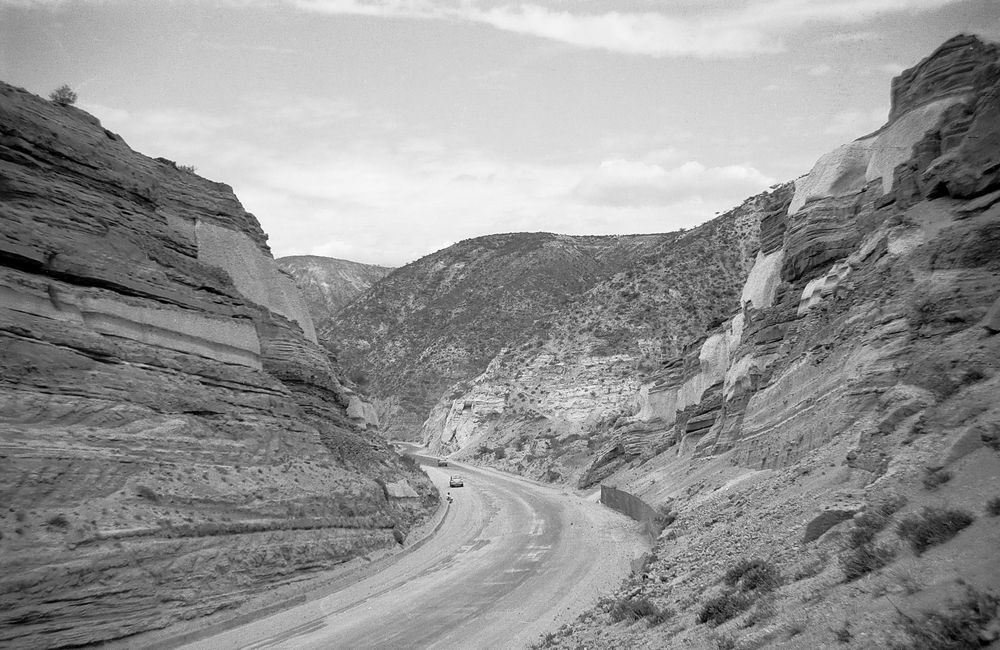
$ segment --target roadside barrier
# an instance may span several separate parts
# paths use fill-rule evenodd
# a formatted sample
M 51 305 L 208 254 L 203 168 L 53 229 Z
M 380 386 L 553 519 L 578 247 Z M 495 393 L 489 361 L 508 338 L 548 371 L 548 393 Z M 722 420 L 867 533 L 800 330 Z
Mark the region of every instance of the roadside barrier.
M 643 534 L 648 536 L 652 544 L 655 544 L 663 527 L 663 518 L 658 510 L 638 497 L 615 487 L 602 484 L 600 499 L 601 503 L 641 523 L 641 529 Z

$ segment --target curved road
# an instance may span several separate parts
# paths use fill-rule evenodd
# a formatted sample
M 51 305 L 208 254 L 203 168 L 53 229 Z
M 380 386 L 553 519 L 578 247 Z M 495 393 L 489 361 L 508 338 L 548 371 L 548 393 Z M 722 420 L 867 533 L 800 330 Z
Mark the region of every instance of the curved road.
M 424 467 L 444 495 L 450 489 L 454 499 L 437 534 L 383 570 L 337 592 L 186 646 L 190 648 L 509 648 L 525 647 L 594 604 L 601 594 L 608 594 L 628 573 L 631 560 L 645 550 L 633 522 L 589 499 L 490 470 L 454 465 L 450 468 Z M 465 488 L 448 488 L 448 475 L 453 473 L 465 476 Z

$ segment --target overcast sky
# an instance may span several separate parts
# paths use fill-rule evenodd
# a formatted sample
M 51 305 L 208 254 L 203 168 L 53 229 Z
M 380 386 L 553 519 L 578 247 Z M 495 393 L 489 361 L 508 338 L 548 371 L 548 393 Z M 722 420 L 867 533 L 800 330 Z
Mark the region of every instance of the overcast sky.
M 230 184 L 269 234 L 274 255 L 312 254 L 397 266 L 468 237 L 498 232 L 547 231 L 577 234 L 664 232 L 701 223 L 771 185 L 806 173 L 820 154 L 880 127 L 888 112 L 890 79 L 960 31 L 1000 41 L 999 0 L 182 0 L 0 0 L 0 79 L 44 96 L 65 82 L 79 93 L 79 104 L 142 153 L 192 165 L 205 177 Z

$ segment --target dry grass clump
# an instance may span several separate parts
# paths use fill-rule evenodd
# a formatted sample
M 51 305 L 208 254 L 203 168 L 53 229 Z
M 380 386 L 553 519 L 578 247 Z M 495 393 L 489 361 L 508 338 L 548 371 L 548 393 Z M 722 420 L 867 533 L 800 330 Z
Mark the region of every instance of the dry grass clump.
M 68 519 L 65 514 L 60 513 L 50 518 L 46 522 L 47 526 L 54 528 L 64 529 L 69 527 L 69 523 Z
M 613 603 L 609 612 L 613 622 L 619 622 L 625 620 L 633 622 L 643 618 L 647 618 L 651 626 L 661 624 L 673 616 L 673 612 L 668 608 L 660 609 L 647 598 L 643 597 L 638 599 L 626 598 L 619 599 Z
M 950 481 L 953 477 L 952 472 L 939 468 L 934 469 L 927 469 L 922 481 L 924 488 L 930 491 L 936 490 L 942 485 Z
M 739 586 L 741 591 L 754 591 L 769 592 L 781 585 L 781 574 L 774 566 L 764 560 L 756 558 L 742 560 L 728 570 L 723 577 L 725 583 L 730 586 Z
M 697 617 L 699 623 L 710 623 L 717 625 L 734 618 L 751 607 L 760 596 L 776 589 L 782 584 L 782 577 L 779 571 L 767 561 L 758 558 L 742 560 L 727 570 L 723 576 L 723 581 L 730 589 L 704 603 Z
M 697 617 L 699 623 L 710 623 L 714 625 L 719 625 L 739 615 L 751 607 L 754 601 L 753 597 L 749 594 L 736 591 L 728 591 L 705 602 Z
M 897 526 L 897 532 L 900 537 L 908 541 L 915 554 L 919 555 L 932 546 L 943 543 L 956 535 L 974 521 L 975 517 L 966 511 L 939 507 L 925 507 L 919 515 L 914 515 L 906 518 Z
M 843 552 L 839 558 L 839 562 L 845 577 L 845 582 L 853 581 L 888 564 L 896 556 L 896 548 L 891 545 L 874 543 L 875 536 L 891 522 L 893 515 L 907 502 L 901 497 L 894 497 L 868 508 L 854 519 L 854 526 L 848 533 Z
M 982 592 L 968 587 L 965 596 L 959 603 L 951 603 L 945 612 L 924 612 L 918 619 L 900 613 L 900 626 L 908 638 L 893 645 L 893 650 L 924 650 L 930 648 L 937 650 L 959 650 L 979 648 L 996 639 L 996 634 L 988 631 L 991 623 L 997 616 L 1000 599 L 995 594 Z
M 890 563 L 896 554 L 896 547 L 884 544 L 875 544 L 867 543 L 846 551 L 839 558 L 840 565 L 845 577 L 845 582 L 851 582 Z

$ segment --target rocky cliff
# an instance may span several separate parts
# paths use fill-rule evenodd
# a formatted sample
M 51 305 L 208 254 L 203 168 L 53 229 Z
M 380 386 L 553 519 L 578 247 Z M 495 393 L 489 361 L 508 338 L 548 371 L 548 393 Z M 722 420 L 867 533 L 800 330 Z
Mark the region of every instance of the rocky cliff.
M 344 307 L 373 284 L 390 273 L 392 268 L 318 256 L 307 255 L 282 257 L 276 260 L 279 268 L 291 275 L 306 302 L 307 308 L 314 321 L 321 329 L 325 324 L 325 320 L 333 317 Z
M 998 637 L 1000 506 L 1000 321 L 1000 46 L 959 35 L 893 81 L 890 121 L 878 131 L 828 153 L 796 185 L 787 210 L 766 214 L 761 222 L 760 249 L 742 293 L 740 312 L 646 381 L 638 392 L 636 408 L 583 477 L 582 484 L 611 483 L 659 507 L 668 525 L 646 570 L 617 594 L 618 607 L 643 601 L 645 611 L 663 612 L 663 628 L 608 626 L 617 619 L 612 602 L 588 615 L 550 647 L 598 644 L 637 647 L 668 638 L 672 647 L 995 647 Z
M 957 37 L 893 82 L 891 120 L 879 131 L 824 155 L 809 173 L 798 180 L 786 212 L 768 215 L 761 223 L 761 247 L 741 296 L 742 311 L 642 389 L 637 421 L 657 421 L 664 443 L 709 456 L 735 448 L 740 464 L 753 468 L 789 465 L 860 421 L 861 414 L 899 407 L 910 417 L 963 385 L 962 377 L 948 377 L 945 367 L 964 367 L 972 341 L 959 335 L 974 336 L 982 331 L 978 324 L 996 298 L 994 190 L 1000 189 L 1000 169 L 996 160 L 998 127 L 995 83 L 997 48 L 970 37 Z M 878 467 L 877 452 L 869 448 L 863 462 Z M 898 422 L 879 424 L 882 431 Z
M 19 89 L 0 84 L 0 496 L 0 646 L 45 647 L 98 643 L 234 607 L 264 589 L 294 581 L 376 548 L 389 547 L 437 499 L 425 476 L 395 455 L 380 438 L 362 430 L 364 406 L 343 389 L 325 351 L 317 344 L 312 321 L 290 277 L 275 265 L 257 220 L 243 209 L 229 187 L 203 179 L 166 160 L 142 157 L 83 110 L 51 103 Z M 397 499 L 385 486 L 407 481 L 421 498 Z

